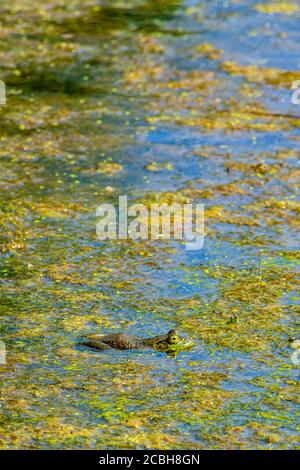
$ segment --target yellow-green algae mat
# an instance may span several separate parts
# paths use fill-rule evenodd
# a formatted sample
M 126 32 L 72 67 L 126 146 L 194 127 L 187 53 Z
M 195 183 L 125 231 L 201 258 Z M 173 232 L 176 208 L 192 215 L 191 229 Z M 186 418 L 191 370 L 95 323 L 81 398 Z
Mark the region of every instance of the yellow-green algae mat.
M 299 367 L 292 362 L 289 338 L 299 338 L 298 252 L 300 124 L 299 106 L 292 103 L 293 83 L 299 79 L 298 26 L 300 9 L 297 2 L 247 0 L 206 2 L 171 0 L 70 1 L 46 0 L 37 5 L 28 0 L 1 2 L 0 56 L 1 62 L 0 79 L 6 83 L 6 105 L 0 107 L 0 278 L 1 339 L 6 345 L 6 363 L 1 365 L 1 448 L 181 449 L 299 449 Z M 180 242 L 116 240 L 104 243 L 96 239 L 94 210 L 101 202 L 117 203 L 119 194 L 128 194 L 132 202 L 197 202 L 205 204 L 206 245 L 198 252 L 187 252 Z M 174 356 L 151 351 L 117 351 L 99 354 L 76 347 L 76 338 L 85 333 L 122 331 L 143 336 L 155 335 L 174 327 L 196 345 Z

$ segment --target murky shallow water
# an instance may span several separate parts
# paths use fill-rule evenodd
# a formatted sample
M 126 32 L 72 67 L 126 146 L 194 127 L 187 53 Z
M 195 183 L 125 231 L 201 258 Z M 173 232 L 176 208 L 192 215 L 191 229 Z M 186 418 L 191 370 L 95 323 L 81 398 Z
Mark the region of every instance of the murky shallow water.
M 7 346 L 7 364 L 1 367 L 2 391 L 0 442 L 3 448 L 198 448 L 299 448 L 299 369 L 291 363 L 288 337 L 299 335 L 299 298 L 297 293 L 299 209 L 296 190 L 299 185 L 299 106 L 291 104 L 291 83 L 299 78 L 299 6 L 297 2 L 213 1 L 166 1 L 88 2 L 70 1 L 64 7 L 55 1 L 45 1 L 39 10 L 32 9 L 31 2 L 14 0 L 1 8 L 1 78 L 7 85 L 7 105 L 0 110 L 1 217 L 0 221 L 1 335 Z M 127 194 L 132 201 L 203 201 L 206 206 L 206 237 L 204 250 L 189 253 L 179 242 L 98 242 L 95 231 L 95 207 L 102 202 L 116 202 L 119 194 Z M 77 337 L 86 332 L 124 331 L 145 336 L 163 332 L 174 327 L 197 342 L 194 348 L 171 359 L 161 353 L 128 351 L 99 354 L 76 347 Z M 151 171 L 154 161 L 161 171 Z M 108 185 L 116 189 L 111 193 L 105 189 Z

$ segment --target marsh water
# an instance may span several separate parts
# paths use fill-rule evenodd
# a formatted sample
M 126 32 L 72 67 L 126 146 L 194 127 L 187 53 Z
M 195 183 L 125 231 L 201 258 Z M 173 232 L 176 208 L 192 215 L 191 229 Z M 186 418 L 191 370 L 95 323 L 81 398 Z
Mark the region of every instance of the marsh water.
M 203 1 L 185 0 L 70 1 L 44 0 L 39 7 L 28 0 L 11 0 L 0 5 L 0 79 L 6 83 L 7 103 L 0 108 L 0 215 L 1 337 L 6 347 L 6 364 L 1 365 L 1 419 L 0 436 L 1 448 L 194 449 L 299 449 L 299 367 L 291 361 L 288 339 L 299 336 L 299 203 L 300 105 L 292 103 L 292 83 L 300 79 L 299 32 L 300 2 L 267 0 Z M 126 194 L 131 202 L 196 202 L 205 204 L 205 244 L 202 250 L 188 252 L 180 241 L 97 240 L 95 208 L 103 202 L 117 204 L 119 195 Z M 168 332 L 172 327 L 195 342 L 194 347 L 173 357 L 154 351 L 93 351 L 77 346 L 78 338 L 87 333 L 126 332 L 144 337 Z

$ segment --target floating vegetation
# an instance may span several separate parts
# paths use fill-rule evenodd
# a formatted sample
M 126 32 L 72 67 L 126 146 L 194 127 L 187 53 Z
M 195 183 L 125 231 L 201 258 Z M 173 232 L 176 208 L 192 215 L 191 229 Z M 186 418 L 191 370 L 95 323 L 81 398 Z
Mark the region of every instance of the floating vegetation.
M 288 1 L 282 1 L 278 0 L 276 1 L 272 1 L 268 4 L 262 4 L 264 3 L 256 4 L 255 3 L 254 8 L 258 11 L 262 13 L 269 14 L 283 14 L 292 15 L 298 12 L 299 10 L 298 6 L 296 3 Z
M 38 6 L 27 0 L 13 0 L 1 4 L 0 57 L 0 79 L 6 83 L 7 103 L 0 107 L 0 341 L 5 341 L 7 360 L 2 366 L 0 448 L 12 449 L 208 449 L 299 449 L 299 367 L 290 355 L 298 353 L 289 340 L 299 338 L 299 156 L 299 109 L 291 100 L 293 82 L 299 80 L 298 4 L 289 1 L 231 2 L 225 7 L 219 2 L 164 0 L 72 1 L 46 0 Z M 127 194 L 132 203 L 194 203 L 205 204 L 205 244 L 201 251 L 187 252 L 179 240 L 97 240 L 95 210 L 100 203 L 115 203 L 120 194 Z M 149 338 L 175 327 L 185 339 L 165 352 L 154 350 L 95 351 L 78 345 L 79 336 L 123 332 Z

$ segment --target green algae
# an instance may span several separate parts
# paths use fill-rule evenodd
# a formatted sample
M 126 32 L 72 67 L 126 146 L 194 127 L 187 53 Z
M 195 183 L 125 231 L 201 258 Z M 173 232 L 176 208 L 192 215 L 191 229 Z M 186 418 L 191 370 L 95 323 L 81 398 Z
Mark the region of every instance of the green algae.
M 176 26 L 195 19 L 198 28 L 208 7 L 201 1 L 196 12 L 173 1 L 118 2 L 117 6 L 71 0 L 64 6 L 53 0 L 37 8 L 31 2 L 15 0 L 1 7 L 0 51 L 3 65 L 0 78 L 7 83 L 8 105 L 0 109 L 0 160 L 1 186 L 0 217 L 1 337 L 7 345 L 7 364 L 1 366 L 1 448 L 187 449 L 217 448 L 228 449 L 299 449 L 297 413 L 299 405 L 297 369 L 290 361 L 288 339 L 299 332 L 299 311 L 297 300 L 299 255 L 294 243 L 299 217 L 299 204 L 296 198 L 299 174 L 297 136 L 300 121 L 287 111 L 272 112 L 264 99 L 270 86 L 275 94 L 286 91 L 300 72 L 267 65 L 245 65 L 243 53 L 229 56 L 225 41 L 215 45 Z M 129 192 L 135 202 L 206 202 L 206 249 L 198 258 L 185 253 L 183 245 L 172 242 L 117 240 L 102 244 L 96 239 L 94 210 L 102 202 L 116 202 L 117 195 Z M 99 355 L 76 347 L 76 338 L 85 332 L 129 331 L 133 333 L 157 334 L 172 326 L 195 343 L 193 347 L 174 356 L 155 351 Z M 291 2 L 254 3 L 252 13 L 285 16 L 292 11 Z M 159 140 L 161 134 L 170 131 L 170 139 Z M 181 132 L 187 137 L 173 146 Z M 265 135 L 279 142 L 272 147 Z

